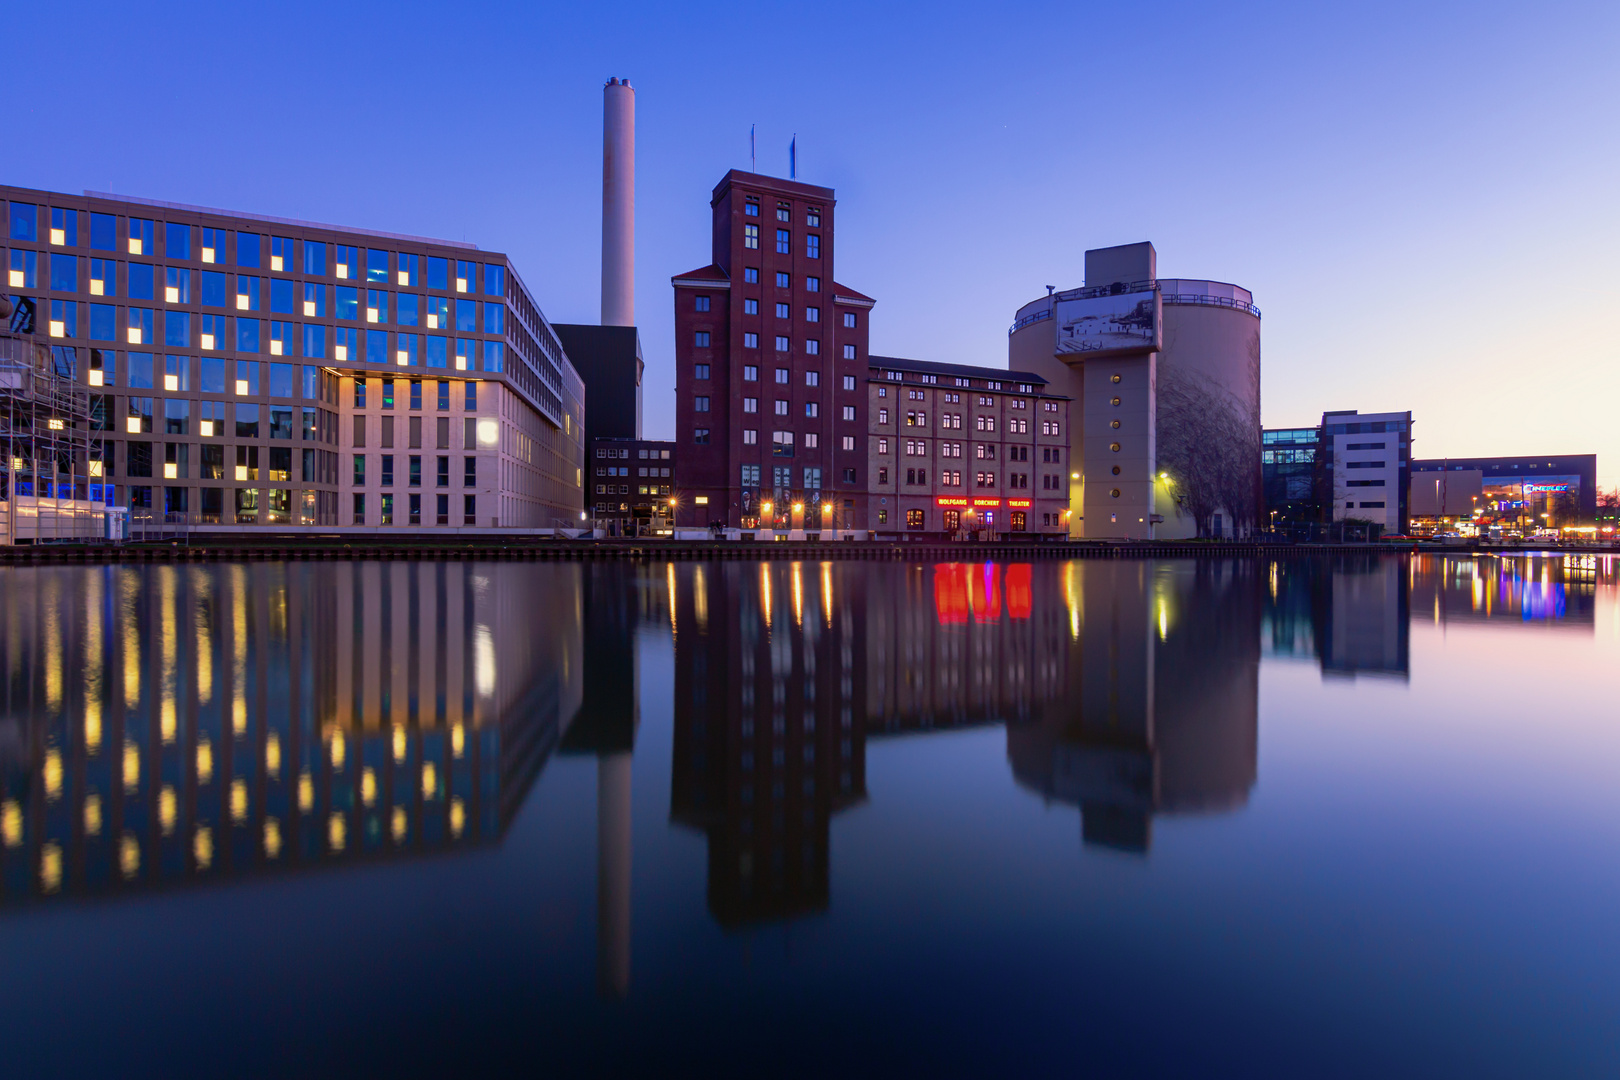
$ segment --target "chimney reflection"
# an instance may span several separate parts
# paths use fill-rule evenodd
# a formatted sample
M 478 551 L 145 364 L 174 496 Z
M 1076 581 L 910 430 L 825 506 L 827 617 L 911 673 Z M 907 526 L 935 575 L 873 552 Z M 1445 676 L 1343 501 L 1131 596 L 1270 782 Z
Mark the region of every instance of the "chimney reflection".
M 499 840 L 581 699 L 580 574 L 574 566 L 399 562 L 198 567 L 2 568 L 0 578 L 10 609 L 0 628 L 0 663 L 11 676 L 0 690 L 0 903 L 41 896 L 110 893 L 192 879 L 408 854 Z

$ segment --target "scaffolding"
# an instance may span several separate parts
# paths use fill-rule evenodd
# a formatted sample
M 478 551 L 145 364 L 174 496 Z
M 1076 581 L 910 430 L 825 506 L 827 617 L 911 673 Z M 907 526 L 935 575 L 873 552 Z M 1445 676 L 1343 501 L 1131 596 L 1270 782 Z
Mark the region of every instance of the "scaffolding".
M 77 378 L 77 362 L 88 350 L 69 345 L 54 345 L 31 334 L 0 331 L 0 544 L 97 541 L 107 535 L 107 514 L 102 477 L 104 443 L 91 440 L 90 392 Z

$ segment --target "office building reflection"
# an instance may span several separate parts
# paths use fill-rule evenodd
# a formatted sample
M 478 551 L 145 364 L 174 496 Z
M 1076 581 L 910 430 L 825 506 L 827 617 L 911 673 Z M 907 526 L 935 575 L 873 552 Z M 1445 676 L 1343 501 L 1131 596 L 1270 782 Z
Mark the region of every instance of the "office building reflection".
M 1324 677 L 1386 676 L 1407 679 L 1410 665 L 1410 585 L 1405 556 L 1360 553 L 1274 560 L 1264 565 L 1266 577 L 1261 637 L 1267 656 L 1317 660 Z
M 113 893 L 280 868 L 296 869 L 488 843 L 501 836 L 580 703 L 582 598 L 577 567 L 398 562 L 134 568 L 0 569 L 7 605 L 0 622 L 0 786 L 0 892 L 8 903 L 39 896 Z
M 1154 815 L 1229 811 L 1245 804 L 1256 777 L 1260 592 L 1257 564 L 1243 560 L 1152 562 L 1098 560 L 1064 566 L 1065 592 L 1080 601 L 1066 658 L 1068 684 L 1059 699 L 1030 722 L 1007 726 L 1008 755 L 1016 781 L 1053 801 L 1079 806 L 1083 842 L 1136 852 L 1148 851 Z M 1047 597 L 1056 590 L 1037 585 L 1035 596 Z

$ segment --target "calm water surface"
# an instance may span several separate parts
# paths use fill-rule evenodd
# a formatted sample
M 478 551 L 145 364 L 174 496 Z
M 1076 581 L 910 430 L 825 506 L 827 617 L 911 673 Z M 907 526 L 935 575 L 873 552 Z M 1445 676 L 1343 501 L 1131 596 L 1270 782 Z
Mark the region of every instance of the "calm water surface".
M 1620 569 L 1610 560 L 1553 556 L 996 564 L 723 563 L 643 566 L 387 563 L 0 569 L 0 1035 L 11 1075 L 234 1076 L 544 1074 L 1266 1076 L 1613 1076 L 1620 1072 L 1620 703 Z

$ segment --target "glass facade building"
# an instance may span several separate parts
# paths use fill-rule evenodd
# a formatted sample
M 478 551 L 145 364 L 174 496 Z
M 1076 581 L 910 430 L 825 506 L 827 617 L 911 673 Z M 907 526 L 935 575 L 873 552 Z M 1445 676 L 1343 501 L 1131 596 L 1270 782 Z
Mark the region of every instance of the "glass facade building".
M 71 356 L 71 368 L 91 394 L 88 474 L 97 499 L 130 509 L 131 525 L 232 530 L 252 528 L 536 528 L 579 522 L 584 510 L 584 386 L 547 320 L 506 256 L 468 244 L 91 193 L 78 196 L 0 186 L 0 257 L 15 330 L 34 333 Z

